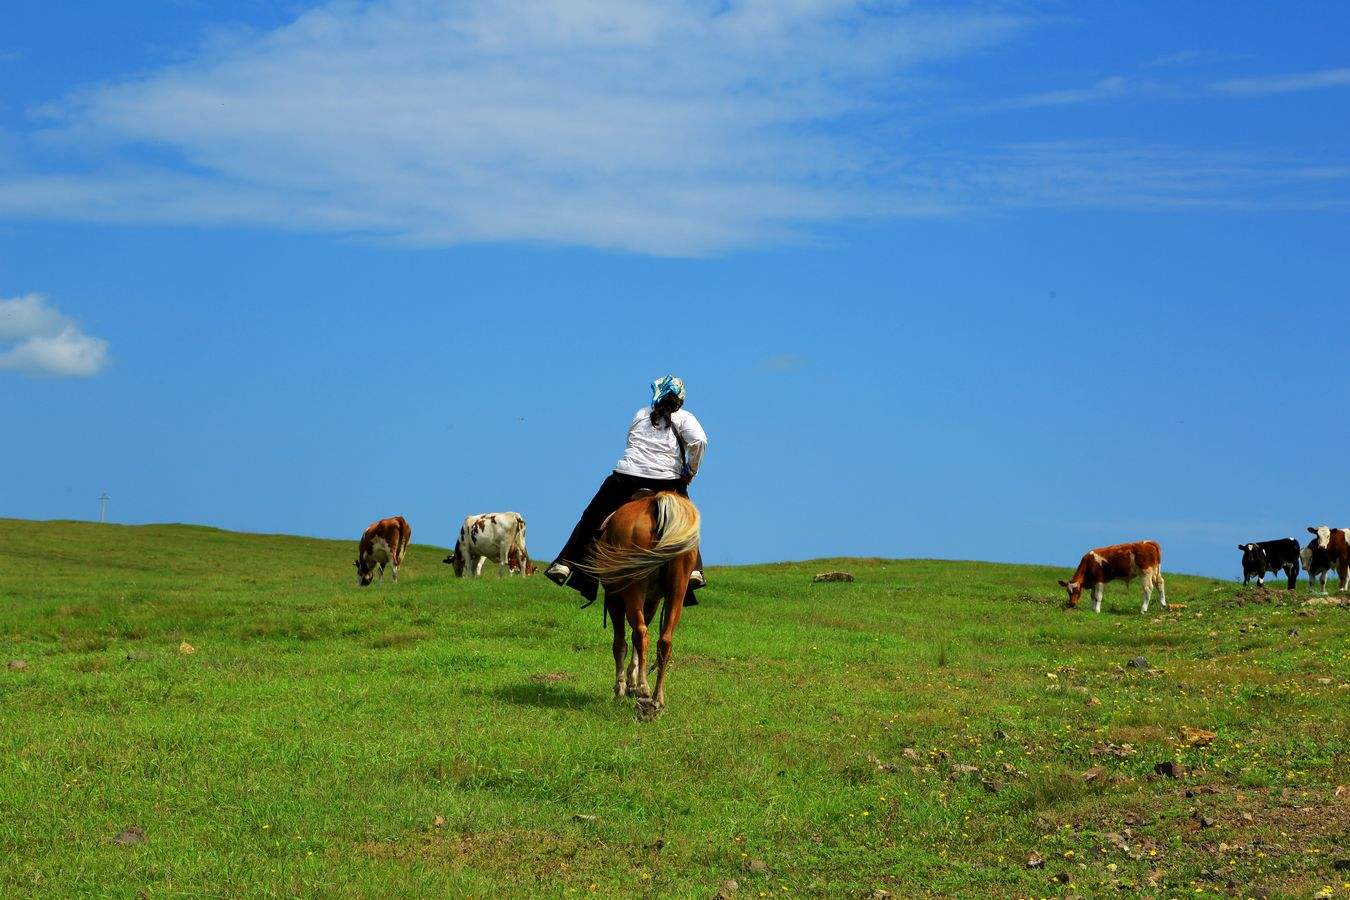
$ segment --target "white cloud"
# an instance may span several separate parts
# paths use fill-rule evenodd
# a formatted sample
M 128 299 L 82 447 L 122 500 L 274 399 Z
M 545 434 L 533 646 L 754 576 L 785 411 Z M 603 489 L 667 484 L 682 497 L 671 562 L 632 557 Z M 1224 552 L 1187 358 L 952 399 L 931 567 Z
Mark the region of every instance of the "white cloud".
M 474 242 L 544 242 L 663 255 L 699 255 L 807 239 L 831 223 L 870 218 L 961 214 L 1029 204 L 1173 209 L 1344 208 L 1346 193 L 1338 180 L 1335 196 L 1302 185 L 1329 184 L 1346 159 L 1304 150 L 1304 158 L 1243 158 L 1209 148 L 1082 141 L 982 148 L 924 136 L 923 126 L 1013 108 L 1061 108 L 1069 125 L 1081 104 L 1139 97 L 1197 98 L 1334 84 L 1345 70 L 1181 88 L 1141 76 L 1114 75 L 1085 86 L 979 104 L 930 74 L 1018 34 L 1029 22 L 983 3 L 929 14 L 901 0 L 329 0 L 274 31 L 216 35 L 188 62 L 91 88 L 34 112 L 38 126 L 11 150 L 0 132 L 0 216 L 144 224 L 260 227 L 341 234 L 435 246 Z M 1190 64 L 1203 54 L 1182 52 L 1155 64 Z
M 284 228 L 366 233 L 431 244 L 508 240 L 577 244 L 659 254 L 700 254 L 782 240 L 813 224 L 869 216 L 932 212 L 933 201 L 868 185 L 873 153 L 821 125 L 874 111 L 876 93 L 903 90 L 912 67 L 988 46 L 1019 26 L 1002 14 L 910 12 L 903 4 L 840 0 L 528 0 L 379 0 L 367 4 L 333 3 L 306 12 L 284 28 L 208 51 L 194 62 L 86 92 L 48 110 L 51 146 L 116 151 L 123 167 L 94 166 L 83 174 L 33 174 L 0 181 L 0 213 L 102 220 L 261 224 Z M 145 149 L 174 158 L 174 165 L 131 165 Z
M 978 12 L 912 12 L 902 0 L 407 0 L 343 1 L 321 5 L 274 32 L 208 46 L 194 62 L 84 92 L 44 111 L 47 147 L 76 155 L 92 150 L 121 164 L 97 162 L 0 180 L 0 213 L 109 221 L 246 224 L 370 234 L 429 244 L 483 241 L 544 241 L 661 254 L 700 254 L 793 238 L 818 223 L 878 215 L 930 214 L 942 205 L 932 197 L 873 184 L 870 176 L 882 153 L 825 124 L 870 117 L 907 90 L 917 66 L 960 56 L 1004 39 L 1021 25 L 1011 16 Z
M 1338 87 L 1350 86 L 1350 68 L 1338 68 L 1302 73 L 1233 79 L 1211 84 L 1213 90 L 1234 95 L 1257 96 Z
M 1345 189 L 1350 168 L 1334 165 L 1316 166 L 1275 154 L 1215 151 L 1207 148 L 1098 141 L 1047 141 L 1008 145 L 998 152 L 948 159 L 946 177 L 960 180 L 981 205 L 994 208 L 1041 207 L 1148 210 L 1179 210 L 1198 209 L 1244 211 L 1266 209 L 1315 211 L 1348 208 Z
M 45 298 L 35 293 L 11 299 L 0 299 L 0 342 L 12 344 L 8 349 L 0 347 L 0 370 L 10 370 L 33 376 L 64 377 L 85 377 L 95 375 L 105 367 L 108 359 L 108 342 L 85 333 L 69 318 L 47 304 Z
M 1007 101 L 1006 105 L 1015 108 L 1027 108 L 1049 106 L 1057 106 L 1113 99 L 1123 96 L 1132 86 L 1129 80 L 1121 76 L 1110 76 L 1087 88 L 1059 90 L 1026 95 Z
M 1196 49 L 1188 49 L 1157 57 L 1144 62 L 1143 66 L 1149 68 L 1181 68 L 1196 67 L 1250 58 L 1244 55 L 1208 49 L 1204 50 Z

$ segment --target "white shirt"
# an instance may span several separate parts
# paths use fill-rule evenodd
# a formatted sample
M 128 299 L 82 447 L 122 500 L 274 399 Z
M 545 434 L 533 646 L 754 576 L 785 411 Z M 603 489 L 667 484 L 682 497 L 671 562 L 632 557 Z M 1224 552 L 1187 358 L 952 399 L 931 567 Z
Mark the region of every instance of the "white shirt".
M 682 462 L 679 448 L 674 432 L 664 421 L 658 428 L 651 425 L 651 407 L 643 407 L 635 413 L 628 431 L 626 452 L 613 470 L 619 473 L 646 478 L 667 480 L 680 478 L 682 472 Z M 707 442 L 707 437 L 698 421 L 691 413 L 681 409 L 671 414 L 671 422 L 685 443 L 688 464 L 692 473 L 697 473 Z

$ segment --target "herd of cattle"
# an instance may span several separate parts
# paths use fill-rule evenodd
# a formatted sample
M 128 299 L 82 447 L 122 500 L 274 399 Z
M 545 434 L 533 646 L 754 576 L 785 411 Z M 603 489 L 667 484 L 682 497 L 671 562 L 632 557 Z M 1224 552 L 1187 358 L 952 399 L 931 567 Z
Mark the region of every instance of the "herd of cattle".
M 1340 592 L 1350 591 L 1350 529 L 1308 526 L 1312 539 L 1302 549 L 1294 538 L 1240 544 L 1244 586 L 1254 580 L 1263 587 L 1266 574 L 1284 575 L 1289 590 L 1295 589 L 1300 568 L 1306 572 L 1312 585 L 1326 595 L 1328 573 L 1337 572 Z M 1141 577 L 1143 593 L 1141 612 L 1146 613 L 1156 589 L 1163 609 L 1167 607 L 1165 584 L 1161 571 L 1161 547 L 1156 541 L 1138 541 L 1093 549 L 1082 557 L 1071 579 L 1058 582 L 1067 591 L 1069 607 L 1076 607 L 1085 589 L 1092 594 L 1095 611 L 1100 612 L 1105 583 Z M 456 576 L 480 576 L 486 560 L 497 561 L 499 575 L 519 573 L 527 575 L 536 572 L 525 545 L 525 520 L 515 511 L 469 515 L 463 522 L 453 551 L 443 562 L 453 566 Z M 411 536 L 411 527 L 401 515 L 373 522 L 361 537 L 356 564 L 359 585 L 369 585 L 378 573 L 382 580 L 385 567 L 390 565 L 395 581 Z
M 1337 571 L 1340 592 L 1350 591 L 1350 529 L 1334 528 L 1324 525 L 1307 527 L 1313 537 L 1303 549 L 1294 538 L 1239 544 L 1238 549 L 1242 554 L 1243 583 L 1247 586 L 1254 577 L 1258 586 L 1263 586 L 1266 574 L 1284 574 L 1290 591 L 1295 589 L 1300 568 L 1307 572 L 1311 584 L 1327 594 L 1326 584 L 1329 571 Z M 1111 581 L 1141 577 L 1143 592 L 1142 612 L 1146 614 L 1155 588 L 1159 591 L 1161 607 L 1167 607 L 1164 578 L 1161 573 L 1161 546 L 1155 541 L 1141 541 L 1093 549 L 1084 555 L 1070 580 L 1058 583 L 1067 590 L 1069 607 L 1076 607 L 1085 587 L 1091 591 L 1094 601 L 1094 610 L 1100 612 L 1104 585 Z

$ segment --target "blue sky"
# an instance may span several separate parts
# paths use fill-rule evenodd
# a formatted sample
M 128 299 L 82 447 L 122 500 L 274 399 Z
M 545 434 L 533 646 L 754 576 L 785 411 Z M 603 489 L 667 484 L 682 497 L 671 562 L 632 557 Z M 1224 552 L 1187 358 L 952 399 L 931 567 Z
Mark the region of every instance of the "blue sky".
M 116 522 L 173 521 L 352 538 L 374 517 L 404 513 L 419 540 L 445 544 L 466 513 L 513 508 L 527 516 L 532 555 L 549 558 L 621 450 L 627 420 L 657 374 L 681 374 L 711 446 L 694 494 L 705 514 L 705 554 L 721 564 L 834 555 L 932 556 L 1073 564 L 1087 547 L 1147 536 L 1162 541 L 1167 570 L 1238 575 L 1237 541 L 1301 534 L 1307 524 L 1347 524 L 1348 491 L 1333 459 L 1344 446 L 1342 349 L 1350 273 L 1350 11 L 1342 4 L 1265 5 L 1052 3 L 652 2 L 645 0 L 387 0 L 343 3 L 10 1 L 0 11 L 0 305 L 1 516 L 89 519 L 106 489 Z

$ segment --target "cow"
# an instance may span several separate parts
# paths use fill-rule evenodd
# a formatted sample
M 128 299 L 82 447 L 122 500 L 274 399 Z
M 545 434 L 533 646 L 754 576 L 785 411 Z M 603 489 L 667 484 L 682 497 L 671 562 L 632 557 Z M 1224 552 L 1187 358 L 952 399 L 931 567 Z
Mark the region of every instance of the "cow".
M 1287 538 L 1268 541 L 1239 544 L 1238 549 L 1242 552 L 1243 584 L 1247 586 L 1252 578 L 1256 579 L 1258 587 L 1263 587 L 1266 572 L 1273 574 L 1283 572 L 1288 581 L 1288 590 L 1295 590 L 1300 569 L 1300 547 L 1295 539 Z
M 1167 608 L 1164 579 L 1160 570 L 1161 550 L 1159 543 L 1152 541 L 1139 541 L 1093 549 L 1083 556 L 1070 581 L 1059 580 L 1059 584 L 1067 590 L 1069 608 L 1076 608 L 1084 586 L 1091 588 L 1094 604 L 1094 611 L 1100 613 L 1105 583 L 1121 579 L 1128 581 L 1137 576 L 1142 576 L 1143 598 L 1141 613 L 1147 613 L 1155 586 L 1160 592 L 1160 601 L 1163 608 Z
M 374 580 L 377 566 L 381 582 L 386 564 L 391 566 L 393 580 L 398 581 L 399 572 L 411 535 L 411 527 L 401 515 L 379 520 L 367 527 L 360 540 L 355 566 L 359 585 L 368 586 Z
M 513 548 L 509 551 L 508 558 L 508 570 L 512 573 L 520 573 L 524 576 L 534 575 L 537 571 L 537 568 L 534 563 L 527 558 L 522 556 L 522 551 L 518 548 Z
M 453 566 L 456 577 L 464 577 L 467 572 L 472 577 L 480 577 L 485 560 L 492 558 L 499 563 L 499 576 L 518 570 L 528 574 L 532 568 L 525 543 L 525 522 L 518 513 L 508 511 L 467 516 L 464 520 L 453 552 L 442 561 Z M 516 562 L 512 566 L 513 555 Z
M 1331 528 L 1324 526 L 1310 526 L 1306 529 L 1314 536 L 1301 553 L 1301 560 L 1313 587 L 1317 588 L 1320 577 L 1321 593 L 1325 595 L 1327 575 L 1333 568 L 1339 576 L 1339 592 L 1350 590 L 1350 529 Z

